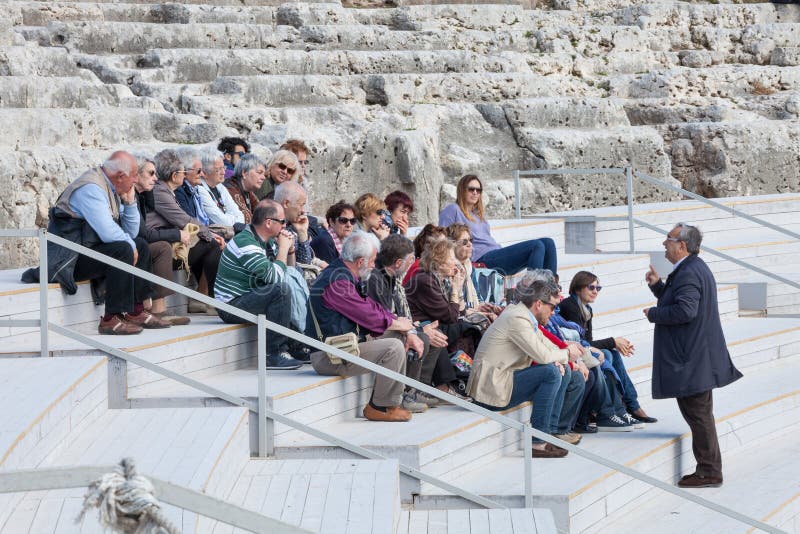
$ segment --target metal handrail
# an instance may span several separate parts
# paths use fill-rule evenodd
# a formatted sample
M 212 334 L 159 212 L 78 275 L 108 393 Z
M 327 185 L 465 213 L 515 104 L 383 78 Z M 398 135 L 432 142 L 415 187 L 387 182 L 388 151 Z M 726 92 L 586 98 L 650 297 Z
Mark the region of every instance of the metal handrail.
M 153 484 L 155 496 L 161 501 L 233 526 L 259 534 L 304 534 L 310 531 L 210 496 L 206 494 L 147 475 L 143 475 Z M 53 490 L 87 487 L 107 473 L 112 473 L 117 469 L 113 466 L 82 466 L 80 467 L 12 470 L 0 472 L 0 494 L 6 493 Z
M 259 406 L 264 411 L 259 411 L 240 398 L 140 359 L 149 369 L 204 391 L 214 390 L 232 399 L 234 405 L 246 406 L 259 415 L 259 453 L 266 449 L 266 441 L 262 442 L 262 433 L 266 439 L 266 418 L 273 419 L 341 446 L 358 454 L 370 457 L 385 457 L 339 438 L 312 428 L 266 408 L 265 384 L 266 378 L 264 330 L 268 329 L 386 377 L 412 387 L 521 432 L 523 444 L 525 499 L 526 508 L 533 506 L 532 487 L 531 437 L 562 447 L 577 455 L 620 472 L 672 494 L 728 516 L 767 532 L 779 534 L 784 532 L 765 523 L 661 481 L 653 477 L 574 446 L 526 424 L 450 395 L 430 386 L 294 331 L 289 328 L 267 321 L 265 315 L 253 316 L 258 327 L 259 342 Z M 166 287 L 174 286 L 182 294 L 193 297 L 199 296 L 210 305 L 222 309 L 235 308 L 168 281 L 141 269 L 108 257 L 75 243 L 41 230 L 39 234 L 40 242 L 49 240 L 132 274 Z M 504 507 L 497 503 L 409 467 L 401 466 L 402 472 L 441 487 L 483 506 L 490 507 Z M 69 332 L 69 336 L 86 342 L 105 351 L 100 345 L 107 347 L 110 353 L 126 360 L 136 358 L 118 349 L 42 319 L 39 330 L 47 330 L 51 328 L 60 333 Z M 44 276 L 44 284 L 40 281 L 40 289 L 47 290 L 47 275 L 46 266 L 40 265 L 40 276 Z M 15 237 L 12 231 L 5 231 L 1 236 Z M 228 398 L 210 393 L 230 402 Z M 239 309 L 238 314 L 247 314 Z

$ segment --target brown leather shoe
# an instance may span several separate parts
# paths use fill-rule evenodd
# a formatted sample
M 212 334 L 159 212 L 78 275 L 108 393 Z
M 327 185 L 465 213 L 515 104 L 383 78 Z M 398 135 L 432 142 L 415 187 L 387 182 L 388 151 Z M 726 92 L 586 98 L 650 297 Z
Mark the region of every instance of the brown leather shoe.
M 188 316 L 171 315 L 166 312 L 161 313 L 153 313 L 153 315 L 163 321 L 167 322 L 173 326 L 180 326 L 190 324 L 191 320 Z
M 560 447 L 555 446 L 549 443 L 546 443 L 544 449 L 532 448 L 532 458 L 561 458 L 567 456 L 568 452 L 567 450 Z
M 145 310 L 137 315 L 134 315 L 127 313 L 122 314 L 125 321 L 135 324 L 145 329 L 159 329 L 168 328 L 172 325 L 170 323 L 158 318 L 158 317 Z
M 108 335 L 132 335 L 141 333 L 142 327 L 136 324 L 126 321 L 120 314 L 114 314 L 108 321 L 104 321 L 102 317 L 101 317 L 98 329 L 99 334 Z
M 366 419 L 374 421 L 397 422 L 403 422 L 410 421 L 412 417 L 412 413 L 400 406 L 387 407 L 385 412 L 377 410 L 367 403 L 363 411 L 363 414 Z
M 698 475 L 697 473 L 691 473 L 693 474 L 683 476 L 677 483 L 678 486 L 684 488 L 695 488 L 718 487 L 722 485 L 723 481 L 722 477 L 715 477 Z

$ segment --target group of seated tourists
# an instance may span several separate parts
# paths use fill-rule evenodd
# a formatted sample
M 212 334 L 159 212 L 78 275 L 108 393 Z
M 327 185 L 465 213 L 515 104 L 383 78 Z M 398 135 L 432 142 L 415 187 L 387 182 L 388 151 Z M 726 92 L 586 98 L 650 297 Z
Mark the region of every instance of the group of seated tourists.
M 597 276 L 583 270 L 572 277 L 568 296 L 561 298 L 554 241 L 546 237 L 503 247 L 494 240 L 486 217 L 481 180 L 470 174 L 458 182 L 456 201 L 442 209 L 437 224 L 425 224 L 412 240 L 407 236 L 414 204 L 409 194 L 395 190 L 382 199 L 373 193 L 331 204 L 322 218 L 306 213 L 307 195 L 304 184 L 309 148 L 300 140 L 289 140 L 266 161 L 252 152 L 244 138 L 223 138 L 216 149 L 165 149 L 151 156 L 117 151 L 98 167 L 88 170 L 66 188 L 50 211 L 49 231 L 169 281 L 192 278 L 198 292 L 285 328 L 282 334 L 271 329 L 266 337 L 267 369 L 288 371 L 309 364 L 320 375 L 351 376 L 369 371 L 327 352 L 315 351 L 284 332 L 291 330 L 321 341 L 350 339 L 352 354 L 442 391 L 442 399 L 378 374 L 363 416 L 374 421 L 406 421 L 452 397 L 498 411 L 531 401 L 531 426 L 575 445 L 583 433 L 632 430 L 656 421 L 643 411 L 623 360 L 634 353 L 634 346 L 622 337 L 594 340 L 592 333 L 592 306 L 601 288 Z M 89 280 L 106 305 L 98 327 L 99 334 L 129 335 L 153 328 L 166 328 L 191 323 L 191 313 L 217 313 L 226 324 L 244 322 L 235 314 L 198 304 L 185 315 L 166 305 L 171 290 L 49 242 L 47 273 L 69 293 L 76 292 L 76 281 Z M 535 437 L 532 450 L 535 457 L 562 457 L 567 451 Z M 507 288 L 503 278 L 516 274 L 516 288 Z M 22 277 L 33 282 L 39 270 L 30 269 Z

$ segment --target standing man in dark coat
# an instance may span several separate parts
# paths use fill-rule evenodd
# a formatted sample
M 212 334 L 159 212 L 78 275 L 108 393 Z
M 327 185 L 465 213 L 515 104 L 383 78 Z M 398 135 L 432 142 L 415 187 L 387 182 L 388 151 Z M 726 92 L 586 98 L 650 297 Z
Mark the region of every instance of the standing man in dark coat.
M 654 337 L 652 389 L 653 399 L 676 398 L 681 413 L 691 429 L 693 451 L 697 464 L 696 471 L 681 478 L 677 486 L 688 488 L 717 487 L 723 483 L 721 456 L 713 412 L 712 390 L 729 384 L 743 376 L 732 363 L 723 334 L 719 314 L 716 282 L 708 266 L 698 256 L 703 235 L 696 227 L 680 223 L 671 230 L 663 243 L 666 257 L 675 267 L 664 283 L 651 265 L 645 279 L 658 300 L 656 306 L 644 310 L 644 314 L 650 322 L 655 324 Z

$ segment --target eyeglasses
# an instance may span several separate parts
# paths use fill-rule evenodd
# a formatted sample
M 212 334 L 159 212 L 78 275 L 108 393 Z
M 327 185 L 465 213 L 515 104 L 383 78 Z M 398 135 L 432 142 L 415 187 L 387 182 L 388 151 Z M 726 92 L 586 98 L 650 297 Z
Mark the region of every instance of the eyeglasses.
M 680 242 L 681 240 L 680 238 L 672 237 L 667 236 L 666 239 L 667 241 L 674 242 Z
M 145 172 L 146 175 L 153 176 L 157 173 L 156 172 L 155 170 L 150 170 Z
M 473 239 L 469 238 L 467 239 L 463 239 L 456 241 L 456 244 L 460 246 L 471 246 L 473 242 Z
M 201 168 L 193 169 L 195 168 L 189 170 L 197 174 L 203 173 L 203 171 L 202 167 Z
M 336 220 L 339 224 L 345 225 L 349 223 L 350 225 L 354 225 L 358 222 L 357 218 L 338 217 Z
M 549 306 L 552 311 L 554 311 L 557 304 L 551 302 L 543 301 L 545 300 L 541 300 L 539 301 L 543 303 L 542 304 Z
M 279 169 L 285 171 L 290 174 L 295 174 L 293 173 L 297 170 L 294 168 L 288 167 L 286 164 L 282 163 L 278 163 L 277 165 Z
M 482 188 L 480 187 L 468 187 L 467 190 L 472 193 L 482 193 Z
M 271 220 L 276 222 L 282 225 L 286 225 L 287 221 L 284 217 L 284 219 L 273 218 L 271 217 L 267 217 L 268 220 Z
M 603 286 L 593 284 L 591 285 L 585 286 L 591 291 L 601 291 L 602 287 Z
M 174 171 L 173 174 L 178 174 L 184 173 L 188 172 L 185 170 L 176 170 L 178 171 Z

